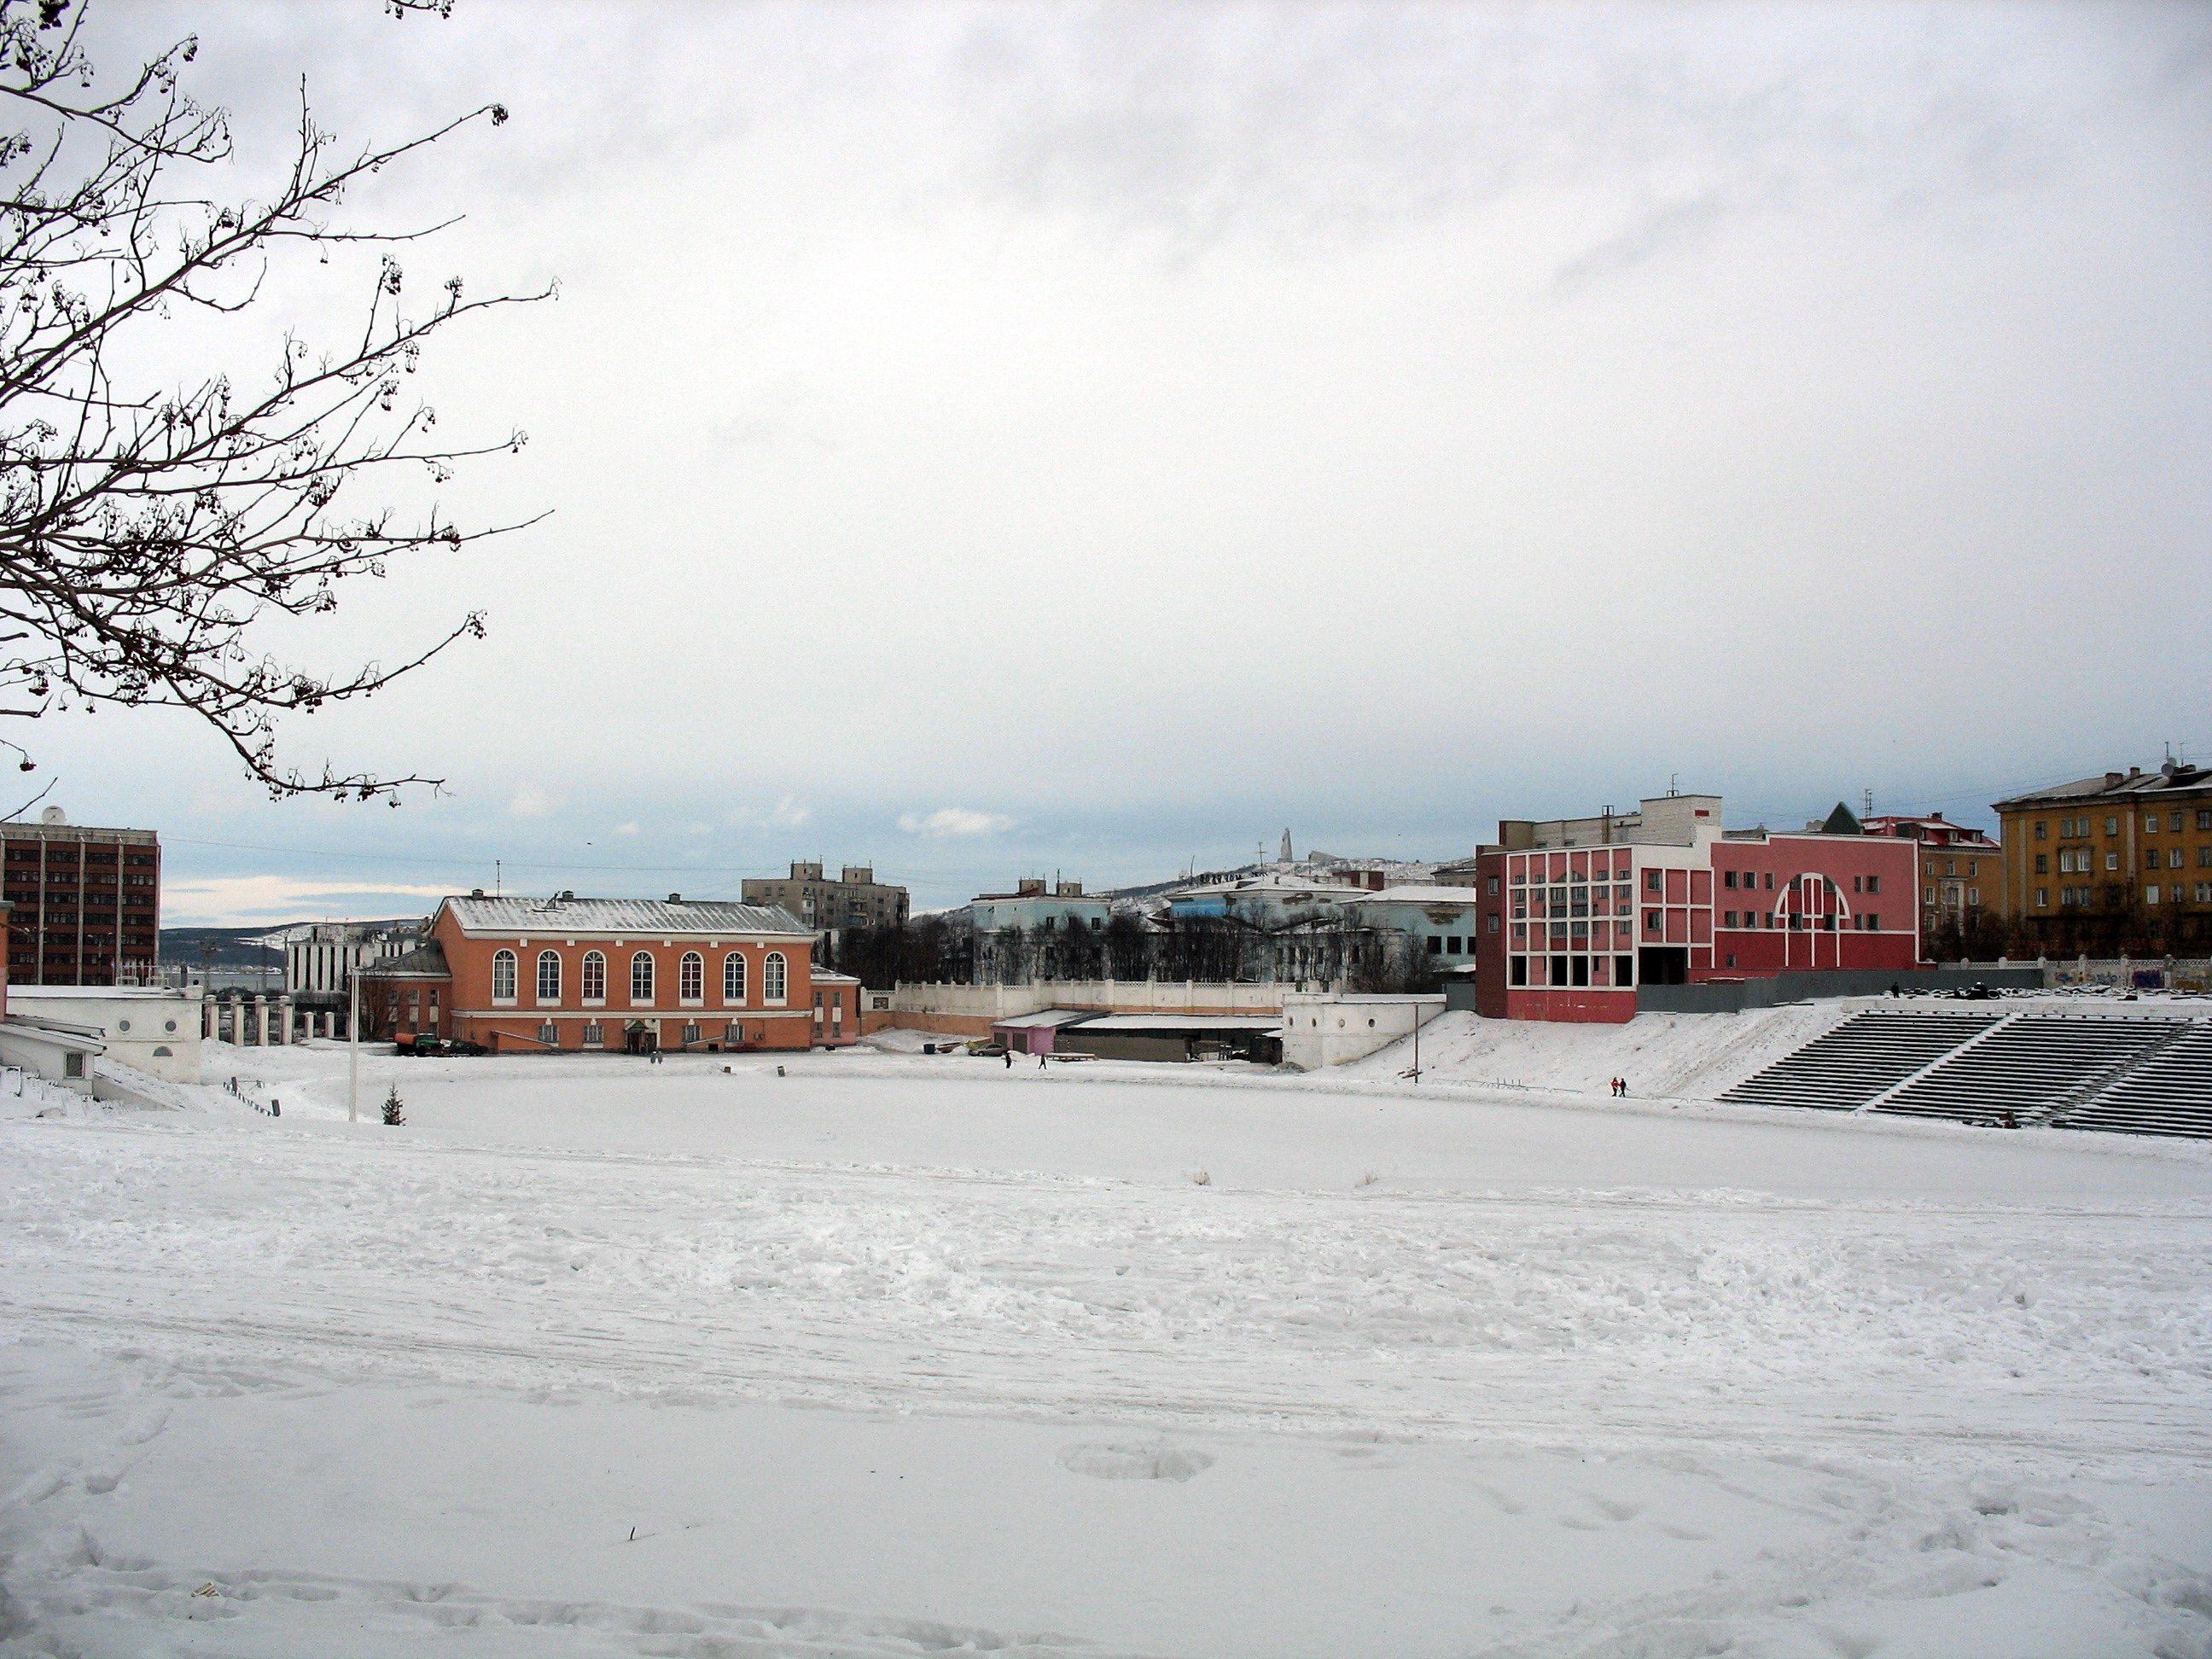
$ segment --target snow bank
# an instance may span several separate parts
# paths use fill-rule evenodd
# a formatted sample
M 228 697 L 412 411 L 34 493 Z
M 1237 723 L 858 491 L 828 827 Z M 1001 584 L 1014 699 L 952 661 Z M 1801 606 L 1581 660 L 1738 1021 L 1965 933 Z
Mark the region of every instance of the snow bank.
M 282 1120 L 228 1109 L 0 1122 L 0 1585 L 11 1620 L 0 1655 L 380 1656 L 447 1635 L 489 1659 L 555 1654 L 1432 1656 L 2204 1654 L 2212 1649 L 2212 1320 L 2201 1265 L 2212 1238 L 2212 1162 L 2199 1147 L 2113 1156 L 2105 1138 L 1863 1123 L 1736 1109 L 1415 1096 L 1372 1079 L 1335 1092 L 1249 1074 L 1173 1085 L 878 1054 L 720 1063 L 364 1059 L 364 1108 L 398 1078 L 410 1127 L 343 1122 L 343 1050 L 234 1050 L 225 1062 L 286 1099 Z

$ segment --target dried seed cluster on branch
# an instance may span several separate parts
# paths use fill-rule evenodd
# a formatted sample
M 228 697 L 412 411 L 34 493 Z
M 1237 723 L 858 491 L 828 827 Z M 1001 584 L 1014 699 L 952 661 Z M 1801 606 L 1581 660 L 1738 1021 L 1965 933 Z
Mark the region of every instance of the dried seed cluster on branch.
M 198 43 L 184 40 L 104 94 L 80 42 L 83 6 L 70 0 L 0 0 L 0 101 L 21 127 L 0 132 L 0 715 L 34 718 L 53 708 L 112 704 L 182 707 L 211 724 L 272 794 L 319 793 L 368 799 L 428 779 L 333 772 L 310 778 L 276 758 L 276 719 L 374 692 L 483 625 L 475 613 L 404 660 L 326 675 L 270 659 L 249 641 L 258 617 L 327 613 L 346 578 L 381 575 L 392 555 L 458 548 L 515 525 L 465 530 L 434 507 L 415 521 L 355 500 L 393 468 L 417 469 L 441 483 L 456 460 L 521 447 L 525 434 L 448 447 L 436 441 L 434 411 L 403 391 L 428 336 L 461 317 L 550 294 L 467 298 L 453 276 L 416 310 L 396 251 L 444 227 L 383 232 L 333 222 L 349 185 L 481 119 L 501 125 L 507 112 L 492 104 L 392 147 L 340 155 L 302 100 L 289 168 L 267 200 L 216 200 L 194 190 L 233 149 L 225 113 L 195 103 L 179 83 Z M 153 334 L 190 310 L 235 314 L 258 302 L 272 258 L 344 244 L 385 245 L 358 332 L 323 348 L 292 336 L 258 374 L 212 371 L 173 386 L 154 383 Z

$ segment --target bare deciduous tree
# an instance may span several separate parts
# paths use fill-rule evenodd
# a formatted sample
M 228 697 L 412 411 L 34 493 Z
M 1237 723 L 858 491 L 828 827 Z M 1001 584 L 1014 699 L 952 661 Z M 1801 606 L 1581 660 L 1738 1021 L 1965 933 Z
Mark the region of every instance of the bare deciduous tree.
M 193 188 L 202 173 L 233 154 L 228 118 L 181 90 L 198 43 L 188 38 L 104 92 L 82 46 L 82 0 L 0 0 L 0 100 L 24 125 L 0 134 L 0 714 L 30 719 L 68 706 L 172 706 L 212 725 L 271 793 L 376 797 L 426 779 L 331 771 L 313 779 L 277 761 L 276 719 L 374 693 L 483 624 L 474 612 L 404 660 L 326 675 L 269 658 L 250 641 L 257 617 L 326 614 L 347 578 L 381 575 L 394 554 L 447 550 L 510 526 L 465 531 L 434 507 L 415 521 L 340 495 L 404 468 L 442 483 L 458 459 L 521 447 L 519 430 L 492 442 L 446 446 L 434 436 L 434 411 L 402 393 L 428 336 L 459 318 L 544 295 L 466 299 L 456 276 L 414 311 L 396 250 L 443 226 L 392 233 L 332 222 L 349 187 L 481 118 L 501 125 L 507 112 L 491 104 L 404 143 L 341 155 L 302 100 L 290 163 L 266 199 L 218 200 Z M 383 255 L 358 332 L 324 349 L 289 333 L 262 376 L 209 371 L 172 386 L 155 382 L 153 336 L 183 316 L 236 314 L 257 303 L 273 257 L 378 244 Z M 389 0 L 394 15 L 443 9 L 437 0 Z

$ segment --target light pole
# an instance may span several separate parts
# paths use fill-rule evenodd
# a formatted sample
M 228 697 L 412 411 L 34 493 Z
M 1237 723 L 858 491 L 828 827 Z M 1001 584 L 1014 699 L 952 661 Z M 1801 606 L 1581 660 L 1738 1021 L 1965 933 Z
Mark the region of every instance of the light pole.
M 358 1030 L 360 1010 L 360 997 L 358 980 L 359 963 L 356 960 L 349 966 L 349 1047 L 348 1101 L 349 1122 L 358 1122 L 357 1096 L 359 1062 Z

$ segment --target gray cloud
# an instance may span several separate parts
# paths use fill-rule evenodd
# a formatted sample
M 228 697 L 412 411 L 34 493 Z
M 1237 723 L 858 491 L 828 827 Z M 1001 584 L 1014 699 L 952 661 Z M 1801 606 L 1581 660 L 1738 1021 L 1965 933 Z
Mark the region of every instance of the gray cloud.
M 2126 697 L 2083 644 L 2204 607 L 2212 502 L 2212 111 L 2204 11 L 2166 6 L 602 7 L 464 2 L 453 23 L 393 22 L 357 5 L 148 4 L 102 9 L 106 62 L 194 27 L 204 39 L 196 86 L 237 106 L 247 187 L 302 72 L 342 134 L 389 137 L 496 96 L 516 118 L 386 176 L 347 210 L 394 223 L 469 216 L 409 258 L 410 278 L 463 271 L 475 291 L 561 276 L 562 299 L 433 345 L 419 378 L 448 430 L 531 430 L 523 456 L 465 468 L 442 501 L 477 520 L 556 511 L 527 535 L 400 568 L 313 628 L 272 627 L 269 647 L 327 659 L 392 654 L 450 613 L 484 607 L 493 632 L 369 705 L 293 723 L 295 751 L 447 776 L 449 793 L 378 816 L 262 804 L 184 722 L 156 715 L 52 723 L 37 736 L 76 817 L 163 822 L 186 873 L 323 879 L 381 858 L 396 884 L 477 883 L 504 857 L 559 885 L 705 890 L 796 856 L 871 858 L 943 901 L 1036 866 L 1107 880 L 1226 859 L 1282 827 L 1337 849 L 1464 851 L 1496 816 L 1626 801 L 1676 773 L 1765 810 L 2102 767 L 2202 731 L 2212 653 L 2201 629 L 2165 638 L 2157 684 Z M 289 320 L 342 326 L 360 271 L 278 269 L 246 339 Z M 2094 731 L 2022 720 L 2016 688 L 2031 672 L 2039 707 L 2094 709 Z M 945 803 L 1006 828 L 968 837 L 908 832 Z

